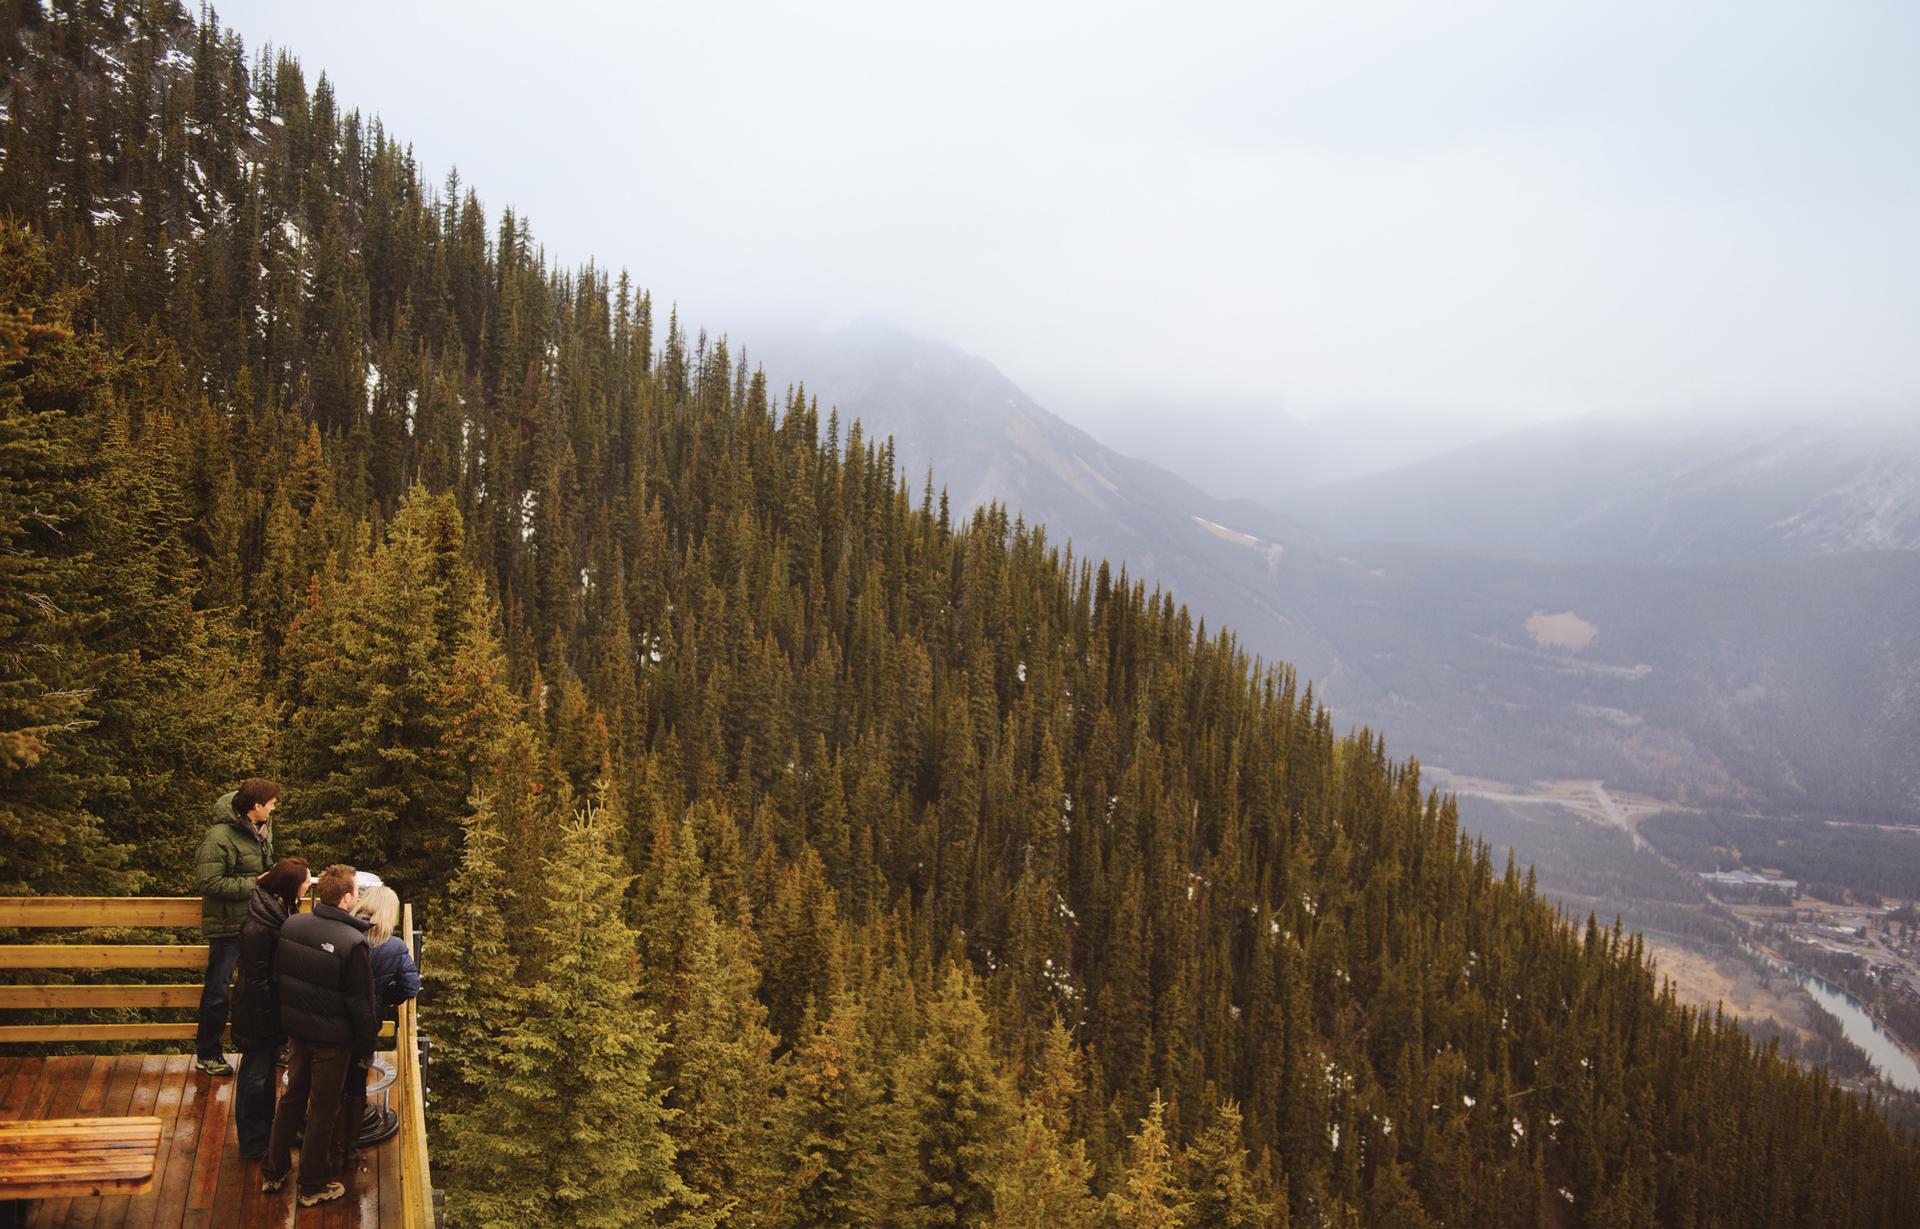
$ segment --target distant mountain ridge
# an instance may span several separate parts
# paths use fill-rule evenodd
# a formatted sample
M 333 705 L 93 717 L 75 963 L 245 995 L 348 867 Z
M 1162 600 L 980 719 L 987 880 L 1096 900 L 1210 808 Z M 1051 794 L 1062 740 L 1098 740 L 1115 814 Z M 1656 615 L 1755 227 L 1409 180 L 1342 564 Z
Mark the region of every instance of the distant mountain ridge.
M 1920 623 L 1920 552 L 1837 553 L 1838 546 L 1906 533 L 1896 450 L 1865 458 L 1835 444 L 1807 481 L 1760 480 L 1787 465 L 1799 435 L 1780 431 L 1718 460 L 1700 439 L 1668 466 L 1628 466 L 1645 446 L 1625 434 L 1609 453 L 1606 423 L 1541 432 L 1595 475 L 1623 474 L 1618 502 L 1583 503 L 1544 480 L 1529 494 L 1466 477 L 1459 456 L 1407 468 L 1433 481 L 1404 501 L 1481 550 L 1450 543 L 1339 543 L 1332 531 L 1353 528 L 1344 504 L 1287 499 L 1284 516 L 1249 502 L 1217 500 L 1155 465 L 1122 456 L 1045 410 L 985 360 L 904 332 L 869 326 L 813 338 L 811 350 L 760 350 L 776 383 L 806 371 L 809 388 L 872 431 L 892 434 L 909 474 L 932 464 L 959 509 L 997 498 L 1083 555 L 1125 561 L 1134 574 L 1168 586 L 1211 626 L 1229 625 L 1247 651 L 1294 663 L 1344 722 L 1385 730 L 1393 746 L 1449 768 L 1514 779 L 1592 776 L 1678 798 L 1836 814 L 1920 818 Z M 1559 528 L 1524 509 L 1565 494 L 1556 507 L 1583 508 L 1592 542 L 1638 542 L 1637 554 L 1664 557 L 1624 562 L 1499 558 Z M 1513 472 L 1534 431 L 1463 450 L 1493 473 Z M 1744 487 L 1757 489 L 1690 538 L 1676 530 L 1696 508 Z M 1539 621 L 1558 615 L 1592 630 L 1585 644 L 1558 641 Z M 1879 473 L 1893 496 L 1875 520 L 1854 515 Z M 1666 506 L 1647 512 L 1645 491 L 1659 491 L 1672 471 L 1689 476 Z M 1340 485 L 1355 500 L 1392 482 L 1385 476 Z M 1721 561 L 1765 548 L 1777 554 L 1765 563 Z
M 1920 549 L 1920 409 L 1910 416 L 1841 414 L 1799 420 L 1590 416 L 1531 427 L 1384 473 L 1269 498 L 1270 506 L 1343 541 L 1420 542 L 1505 557 L 1575 562 L 1714 563 L 1779 560 L 1848 552 Z
M 1303 670 L 1331 664 L 1333 650 L 1276 597 L 1265 562 L 1267 554 L 1316 540 L 1316 535 L 1269 509 L 1245 500 L 1219 500 L 1155 464 L 1120 454 L 1042 407 L 988 361 L 941 342 L 888 326 L 868 323 L 806 336 L 757 334 L 751 354 L 776 386 L 800 382 L 825 407 L 836 406 L 844 422 L 859 417 L 871 433 L 893 436 L 901 470 L 911 478 L 932 469 L 954 508 L 966 510 L 997 499 L 1030 524 L 1045 524 L 1055 542 L 1070 539 L 1078 557 L 1111 559 L 1172 588 L 1216 627 L 1223 623 L 1245 633 L 1280 625 Z M 1245 535 L 1261 540 L 1259 566 L 1246 565 Z M 1256 651 L 1274 655 L 1272 636 L 1252 635 L 1245 642 Z
M 435 1037 L 435 1170 L 449 1224 L 982 1223 L 1044 1205 L 1050 1222 L 1344 1225 L 1753 1223 L 1773 1208 L 1840 1229 L 1900 1229 L 1920 1183 L 1920 1154 L 1880 1108 L 1657 988 L 1640 938 L 1556 911 L 1377 740 L 1339 737 L 1314 699 L 1252 675 L 1225 642 L 1102 571 L 1087 584 L 1005 519 L 917 511 L 891 445 L 825 453 L 821 417 L 670 317 L 657 338 L 651 295 L 594 268 L 551 270 L 526 226 L 422 182 L 412 153 L 301 73 L 167 4 L 12 9 L 0 207 L 0 439 L 0 542 L 13 583 L 0 587 L 0 891 L 90 896 L 185 881 L 206 801 L 244 771 L 283 782 L 285 833 L 310 859 L 378 867 L 435 935 L 421 1019 Z M 1207 601 L 1311 598 L 1316 575 L 1348 603 L 1394 572 L 1287 542 L 1272 514 L 1210 503 L 1053 425 L 982 364 L 929 354 L 889 384 L 1031 497 L 1221 584 Z M 1524 630 L 1582 653 L 1620 633 L 1583 604 Z M 354 1221 L 369 1179 L 348 1172 L 327 1224 Z M 227 1153 L 215 1202 L 252 1181 Z M 553 1158 L 592 1154 L 556 1184 Z

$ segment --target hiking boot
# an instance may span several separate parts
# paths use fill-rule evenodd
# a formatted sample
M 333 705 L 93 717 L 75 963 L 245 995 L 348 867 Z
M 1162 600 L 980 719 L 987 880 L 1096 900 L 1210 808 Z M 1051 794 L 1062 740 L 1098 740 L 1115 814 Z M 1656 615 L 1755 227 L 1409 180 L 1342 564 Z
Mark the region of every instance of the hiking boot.
M 268 1175 L 263 1170 L 261 1189 L 263 1193 L 275 1193 L 282 1189 L 288 1177 L 288 1173 L 283 1173 L 277 1176 Z
M 312 1193 L 299 1193 L 297 1200 L 300 1207 L 307 1207 L 342 1198 L 346 1192 L 344 1185 L 337 1181 L 332 1181 L 320 1190 Z
M 194 1064 L 194 1069 L 203 1074 L 219 1077 L 228 1077 L 234 1075 L 234 1069 L 223 1056 L 217 1056 L 210 1058 L 198 1058 Z

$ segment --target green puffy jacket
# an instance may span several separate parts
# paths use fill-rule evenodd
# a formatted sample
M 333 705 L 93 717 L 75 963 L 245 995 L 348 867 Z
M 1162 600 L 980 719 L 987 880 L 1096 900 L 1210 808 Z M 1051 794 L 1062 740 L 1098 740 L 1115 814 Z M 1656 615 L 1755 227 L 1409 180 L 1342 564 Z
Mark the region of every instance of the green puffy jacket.
M 271 826 L 257 838 L 249 821 L 233 812 L 232 803 L 238 791 L 230 791 L 212 804 L 216 822 L 207 829 L 196 856 L 194 889 L 203 899 L 202 922 L 204 938 L 210 939 L 237 937 L 259 876 L 273 863 Z

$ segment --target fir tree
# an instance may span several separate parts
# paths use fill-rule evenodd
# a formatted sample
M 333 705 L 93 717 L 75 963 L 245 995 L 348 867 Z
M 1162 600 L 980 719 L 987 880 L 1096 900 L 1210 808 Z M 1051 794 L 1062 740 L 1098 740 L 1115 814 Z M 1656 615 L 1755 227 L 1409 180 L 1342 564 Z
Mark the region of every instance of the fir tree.
M 358 864 L 377 865 L 401 888 L 430 893 L 452 873 L 457 829 L 484 753 L 504 733 L 500 717 L 509 709 L 488 609 L 477 577 L 462 557 L 461 520 L 450 499 L 420 492 L 402 504 L 381 546 L 365 564 L 323 591 L 316 609 L 296 624 L 287 647 L 288 670 L 299 681 L 280 752 L 290 793 L 290 818 L 319 852 Z
M 1013 1122 L 1013 1098 L 994 1059 L 985 1013 L 976 996 L 972 974 L 962 966 L 949 966 L 927 1010 L 925 1031 L 918 1048 L 899 1076 L 905 1129 L 917 1170 L 906 1221 L 915 1227 L 991 1225 L 994 1213 L 993 1182 L 1003 1163 L 1007 1131 Z
M 449 887 L 448 904 L 436 929 L 437 947 L 444 950 L 422 968 L 427 987 L 421 1006 L 423 1025 L 445 1043 L 444 1077 L 437 1079 L 433 1107 L 453 1140 L 464 1130 L 487 1131 L 485 1107 L 492 1082 L 503 1059 L 501 1037 L 507 1024 L 523 1010 L 514 937 L 527 934 L 510 924 L 516 897 L 525 891 L 529 906 L 539 895 L 525 879 L 516 888 L 501 866 L 507 844 L 491 801 L 483 795 L 464 823 L 463 860 Z
M 753 994 L 757 974 L 750 956 L 751 934 L 722 926 L 710 902 L 710 890 L 689 819 L 676 824 L 661 823 L 637 912 L 636 938 L 640 970 L 640 999 L 661 1023 L 665 1049 L 654 1070 L 654 1087 L 676 1118 L 673 1133 L 679 1149 L 679 1171 L 690 1188 L 706 1197 L 716 1211 L 735 1205 L 752 1206 L 754 1194 L 767 1179 L 768 1144 L 762 1129 L 773 1109 L 775 1036 L 765 1026 L 766 1012 Z
M 501 1021 L 488 1054 L 495 1062 L 483 1101 L 450 1116 L 451 1158 L 450 1211 L 464 1222 L 482 1226 L 542 1224 L 611 1229 L 639 1224 L 710 1225 L 715 1220 L 677 1174 L 669 1113 L 650 1078 L 663 1047 L 652 1011 L 633 1005 L 636 982 L 632 933 L 621 918 L 622 880 L 610 867 L 603 810 L 591 803 L 573 819 L 558 825 L 539 885 L 541 903 L 530 940 L 546 957 L 515 994 L 520 1011 Z
M 1183 1153 L 1184 1182 L 1191 1206 L 1190 1222 L 1195 1225 L 1228 1229 L 1284 1229 L 1284 1221 L 1276 1217 L 1274 1210 L 1257 1198 L 1247 1169 L 1242 1120 L 1238 1107 L 1230 1102 L 1220 1102 L 1213 1121 Z
M 826 882 L 824 867 L 819 855 L 808 846 L 797 865 L 781 871 L 766 928 L 761 997 L 768 1007 L 768 1024 L 789 1046 L 802 1035 L 810 1013 L 821 1011 L 840 991 L 839 947 L 840 938 L 833 892 Z
M 1165 1122 L 1165 1106 L 1156 1093 L 1136 1132 L 1129 1139 L 1127 1162 L 1114 1191 L 1108 1195 L 1105 1206 L 1106 1222 L 1115 1228 L 1134 1227 L 1141 1229 L 1179 1229 L 1193 1223 L 1194 1206 L 1177 1179 Z
M 862 1013 L 856 1004 L 843 1000 L 836 1002 L 790 1056 L 773 1134 L 778 1178 L 767 1196 L 768 1212 L 765 1223 L 778 1229 L 822 1229 L 887 1223 L 894 1204 L 884 1184 L 895 1144 L 888 1136 L 878 1081 L 865 1064 L 860 1037 Z
M 90 365 L 77 350 L 64 303 L 49 298 L 44 284 L 50 273 L 42 250 L 23 229 L 0 222 L 0 830 L 0 883 L 8 893 L 124 891 L 133 881 L 124 868 L 128 849 L 113 842 L 87 799 L 101 791 L 102 768 L 81 737 L 94 722 L 87 707 L 104 668 L 88 644 L 106 617 L 88 598 L 88 562 L 74 541 L 90 501 L 82 419 L 72 391 L 84 397 L 93 381 L 73 378 Z
M 994 1182 L 995 1225 L 1003 1229 L 1089 1229 L 1100 1222 L 1101 1207 L 1092 1190 L 1093 1167 L 1087 1156 L 1085 1144 L 1074 1129 L 1075 1114 L 1084 1091 L 1080 1059 L 1063 1024 L 1056 1018 L 1044 1036 L 1039 1061 L 1004 1163 Z

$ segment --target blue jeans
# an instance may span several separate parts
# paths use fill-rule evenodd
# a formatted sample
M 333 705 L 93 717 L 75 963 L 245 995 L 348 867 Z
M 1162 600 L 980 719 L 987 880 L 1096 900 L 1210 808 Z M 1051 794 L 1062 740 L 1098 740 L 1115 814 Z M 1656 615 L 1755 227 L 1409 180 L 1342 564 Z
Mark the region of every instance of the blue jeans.
M 276 1109 L 278 1040 L 243 1046 L 236 1091 L 235 1114 L 239 1151 L 242 1157 L 253 1159 L 263 1158 L 269 1145 L 270 1133 Z
M 231 997 L 231 984 L 239 957 L 239 939 L 235 937 L 209 939 L 208 962 L 199 1005 L 196 1041 L 197 1056 L 202 1059 L 222 1057 L 221 1037 L 226 1026 Z

